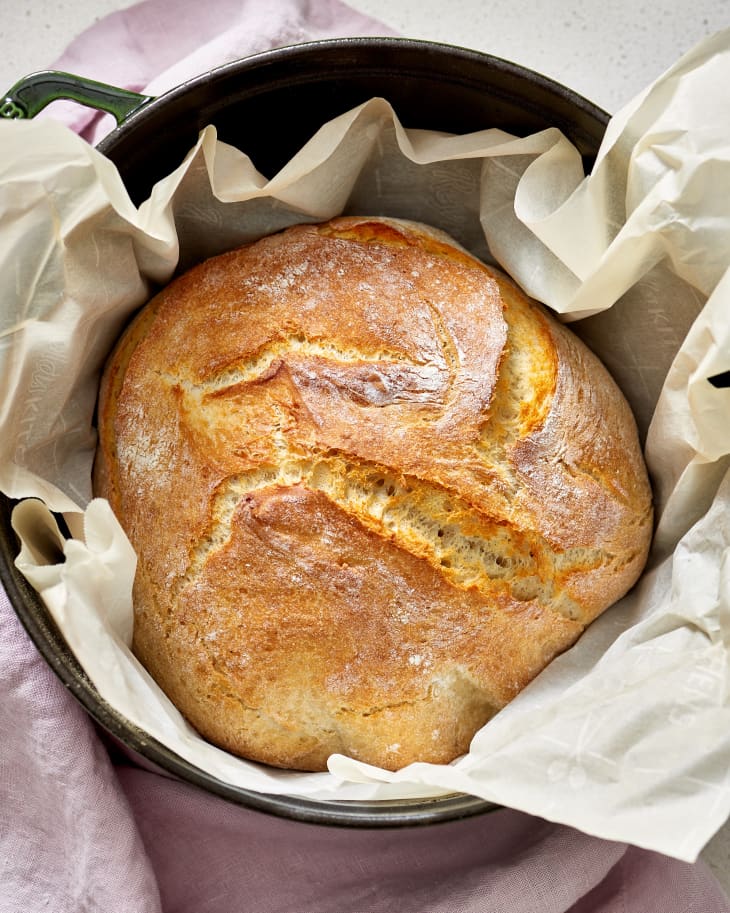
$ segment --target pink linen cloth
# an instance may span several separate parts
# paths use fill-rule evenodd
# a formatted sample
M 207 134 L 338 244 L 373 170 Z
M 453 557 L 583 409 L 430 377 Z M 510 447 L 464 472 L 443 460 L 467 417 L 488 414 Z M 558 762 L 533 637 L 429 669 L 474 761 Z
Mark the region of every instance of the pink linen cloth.
M 656 913 L 730 913 L 730 903 L 703 862 L 690 865 L 624 844 L 605 841 L 507 809 L 461 821 L 420 828 L 377 830 L 329 828 L 277 818 L 230 804 L 195 788 L 136 767 L 109 754 L 95 726 L 36 651 L 0 589 L 0 913 L 381 913 Z M 104 19 L 77 39 L 54 67 L 155 94 L 213 66 L 259 50 L 316 38 L 391 33 L 387 28 L 332 0 L 207 0 L 150 0 Z M 92 111 L 55 105 L 54 113 L 91 139 L 108 129 Z
M 52 68 L 151 95 L 158 95 L 210 69 L 258 52 L 311 40 L 353 36 L 387 36 L 395 34 L 387 26 L 361 14 L 337 0 L 206 0 L 149 0 L 112 14 L 97 23 L 72 42 Z M 116 125 L 113 118 L 75 104 L 57 101 L 47 111 L 93 143 Z

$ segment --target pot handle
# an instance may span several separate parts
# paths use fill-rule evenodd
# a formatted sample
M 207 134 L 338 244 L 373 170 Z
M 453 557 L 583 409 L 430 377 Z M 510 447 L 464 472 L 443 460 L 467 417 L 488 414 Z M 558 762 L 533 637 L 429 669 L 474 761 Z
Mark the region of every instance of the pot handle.
M 0 101 L 0 118 L 11 119 L 31 119 L 53 101 L 59 99 L 68 99 L 89 107 L 112 114 L 118 124 L 152 100 L 154 96 L 147 96 L 71 74 L 57 71 L 43 71 L 29 75 L 17 82 Z

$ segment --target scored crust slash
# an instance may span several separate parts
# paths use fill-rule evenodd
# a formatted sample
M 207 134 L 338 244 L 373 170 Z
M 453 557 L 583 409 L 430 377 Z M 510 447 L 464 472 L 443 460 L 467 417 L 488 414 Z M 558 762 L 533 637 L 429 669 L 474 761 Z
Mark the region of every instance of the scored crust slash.
M 479 262 L 437 229 L 394 219 L 344 217 L 322 224 L 296 226 L 200 264 L 168 285 L 133 321 L 109 359 L 101 386 L 95 494 L 108 498 L 138 555 L 133 651 L 201 735 L 237 755 L 291 769 L 319 770 L 335 751 L 392 770 L 417 760 L 445 764 L 468 750 L 471 737 L 637 580 L 646 560 L 652 531 L 651 492 L 631 410 L 602 364 L 576 337 L 500 272 Z

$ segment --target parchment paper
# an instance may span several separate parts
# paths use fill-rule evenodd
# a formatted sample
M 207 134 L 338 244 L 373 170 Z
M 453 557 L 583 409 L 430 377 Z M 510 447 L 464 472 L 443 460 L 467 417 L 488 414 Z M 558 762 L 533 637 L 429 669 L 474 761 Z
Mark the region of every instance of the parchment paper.
M 264 792 L 347 799 L 431 796 L 460 790 L 610 839 L 626 841 L 690 861 L 730 814 L 730 389 L 713 386 L 707 379 L 730 369 L 730 99 L 730 30 L 704 42 L 612 119 L 591 177 L 584 178 L 578 153 L 555 128 L 520 140 L 495 129 L 460 138 L 401 128 L 387 102 L 377 98 L 325 125 L 278 175 L 260 175 L 245 154 L 217 141 L 214 127 L 206 127 L 194 149 L 138 210 L 132 205 L 114 167 L 76 135 L 52 121 L 0 123 L 0 449 L 0 488 L 11 497 L 30 498 L 15 509 L 14 524 L 24 543 L 17 564 L 41 593 L 78 659 L 106 701 L 172 750 L 224 780 Z M 281 772 L 234 758 L 199 739 L 129 652 L 134 554 L 105 501 L 91 500 L 90 471 L 95 443 L 92 420 L 100 367 L 126 319 L 178 268 L 295 222 L 328 218 L 342 212 L 400 216 L 436 224 L 483 258 L 497 260 L 532 294 L 565 316 L 611 368 L 636 412 L 655 489 L 658 526 L 649 566 L 635 590 L 592 625 L 575 647 L 556 660 L 520 696 L 476 735 L 469 754 L 450 765 L 416 764 L 392 774 L 334 755 L 328 774 Z M 50 510 L 63 513 L 75 538 L 62 537 Z

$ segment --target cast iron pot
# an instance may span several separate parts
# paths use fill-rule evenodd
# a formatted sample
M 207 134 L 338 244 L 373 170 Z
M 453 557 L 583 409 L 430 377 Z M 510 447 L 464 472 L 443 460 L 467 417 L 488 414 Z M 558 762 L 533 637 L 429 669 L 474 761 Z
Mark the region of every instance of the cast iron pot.
M 51 72 L 34 74 L 13 87 L 0 105 L 0 117 L 31 117 L 56 98 L 69 98 L 115 115 L 118 125 L 97 148 L 115 164 L 135 204 L 144 201 L 156 181 L 173 170 L 196 141 L 202 127 L 214 123 L 220 139 L 245 151 L 264 175 L 271 178 L 324 123 L 376 95 L 388 99 L 404 126 L 461 134 L 494 127 L 522 136 L 553 126 L 560 128 L 578 149 L 589 172 L 608 123 L 607 114 L 569 89 L 515 64 L 481 53 L 432 42 L 387 38 L 354 38 L 312 42 L 257 54 L 210 71 L 154 99 L 66 74 Z M 435 823 L 485 812 L 495 807 L 475 796 L 457 795 L 437 799 L 376 802 L 332 802 L 266 795 L 230 786 L 199 770 L 128 722 L 103 700 L 76 661 L 41 600 L 13 565 L 19 547 L 9 519 L 14 503 L 0 493 L 0 577 L 17 614 L 41 654 L 69 690 L 110 737 L 142 764 L 196 785 L 237 804 L 298 820 L 331 825 L 378 827 Z M 263 129 L 252 131 L 249 124 L 261 124 Z

